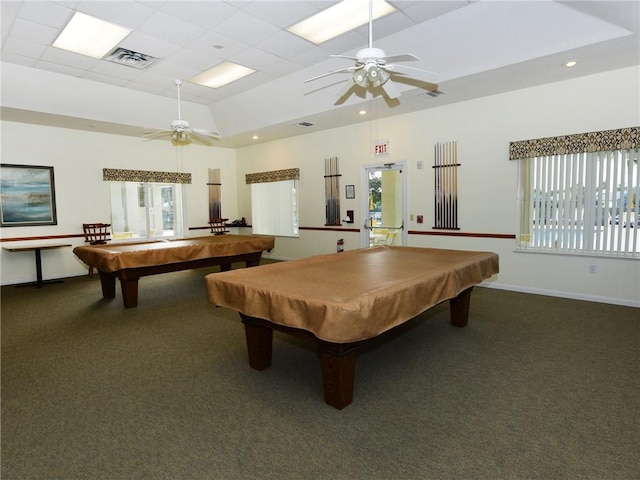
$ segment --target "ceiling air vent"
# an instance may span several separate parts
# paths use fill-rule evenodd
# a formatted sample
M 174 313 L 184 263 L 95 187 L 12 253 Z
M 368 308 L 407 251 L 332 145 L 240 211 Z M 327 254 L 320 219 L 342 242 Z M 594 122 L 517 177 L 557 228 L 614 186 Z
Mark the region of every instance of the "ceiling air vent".
M 301 122 L 296 124 L 296 125 L 302 128 L 304 128 L 308 127 L 313 126 L 313 124 L 305 121 Z
M 157 58 L 149 55 L 132 51 L 122 48 L 117 48 L 105 58 L 105 60 L 139 69 L 145 69 L 157 62 Z

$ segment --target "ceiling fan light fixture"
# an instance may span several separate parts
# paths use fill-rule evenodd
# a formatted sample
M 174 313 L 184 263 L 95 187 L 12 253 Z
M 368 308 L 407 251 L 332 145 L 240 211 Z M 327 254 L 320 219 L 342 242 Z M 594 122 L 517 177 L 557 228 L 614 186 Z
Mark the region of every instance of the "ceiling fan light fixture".
M 256 70 L 231 62 L 226 61 L 210 69 L 195 76 L 191 80 L 191 82 L 204 86 L 212 88 L 218 88 L 251 74 Z
M 289 31 L 317 45 L 367 23 L 369 21 L 368 4 L 369 0 L 344 0 L 288 28 Z M 383 0 L 373 0 L 372 13 L 374 20 L 395 11 L 395 8 Z
M 131 30 L 79 12 L 76 12 L 63 30 L 53 43 L 54 47 L 95 58 L 100 59 L 108 53 L 131 32 Z

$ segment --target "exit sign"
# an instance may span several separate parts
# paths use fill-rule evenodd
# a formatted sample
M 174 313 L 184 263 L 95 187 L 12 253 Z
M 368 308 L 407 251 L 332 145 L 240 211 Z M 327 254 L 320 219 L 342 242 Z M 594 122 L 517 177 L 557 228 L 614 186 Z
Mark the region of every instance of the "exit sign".
M 387 155 L 390 153 L 389 146 L 389 140 L 387 139 L 379 139 L 375 141 L 374 148 L 374 155 L 377 156 Z

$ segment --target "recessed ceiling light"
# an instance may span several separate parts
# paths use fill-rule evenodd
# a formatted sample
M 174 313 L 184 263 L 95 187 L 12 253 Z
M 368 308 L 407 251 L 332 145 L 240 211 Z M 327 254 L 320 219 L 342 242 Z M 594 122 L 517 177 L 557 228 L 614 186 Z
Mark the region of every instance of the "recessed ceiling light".
M 578 61 L 576 60 L 569 60 L 571 61 L 567 61 L 564 65 L 566 67 L 572 67 L 576 65 L 577 65 Z
M 218 88 L 248 75 L 255 72 L 255 70 L 250 68 L 227 61 L 220 64 L 210 69 L 195 76 L 190 80 L 194 83 L 213 88 Z
M 364 115 L 368 112 L 365 110 L 361 110 L 357 113 L 360 115 Z
M 259 139 L 258 135 L 254 135 L 253 134 L 252 139 L 255 140 Z
M 129 34 L 131 30 L 110 23 L 94 17 L 78 12 L 76 12 L 72 18 L 54 42 L 52 46 L 95 58 L 99 59 L 108 53 L 123 39 Z
M 316 44 L 322 43 L 341 34 L 365 24 L 369 21 L 369 0 L 344 0 L 288 28 L 289 31 Z M 373 0 L 372 11 L 372 18 L 376 19 L 395 11 L 396 9 L 383 0 Z

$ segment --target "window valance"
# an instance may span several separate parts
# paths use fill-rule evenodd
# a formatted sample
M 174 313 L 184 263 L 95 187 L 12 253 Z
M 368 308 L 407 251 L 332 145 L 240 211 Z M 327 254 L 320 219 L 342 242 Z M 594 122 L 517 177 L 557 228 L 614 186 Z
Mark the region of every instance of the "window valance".
M 299 172 L 299 168 L 290 168 L 292 169 L 287 169 L 248 174 L 245 176 L 247 184 L 258 183 L 277 182 L 291 180 L 296 180 L 300 178 Z
M 192 184 L 191 173 L 171 172 L 150 171 L 119 169 L 113 169 L 103 168 L 103 181 L 143 182 L 185 184 Z
M 609 151 L 634 148 L 640 147 L 640 127 L 631 127 L 627 128 L 568 135 L 510 142 L 509 151 L 509 160 L 515 160 L 545 156 L 588 152 Z

